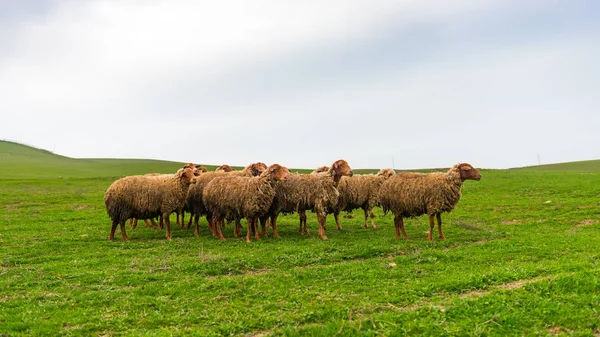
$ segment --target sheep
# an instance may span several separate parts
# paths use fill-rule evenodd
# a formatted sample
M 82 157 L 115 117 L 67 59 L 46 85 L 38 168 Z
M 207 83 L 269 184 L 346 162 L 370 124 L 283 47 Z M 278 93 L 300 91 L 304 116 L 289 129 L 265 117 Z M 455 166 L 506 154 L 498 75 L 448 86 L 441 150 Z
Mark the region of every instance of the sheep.
M 204 188 L 215 178 L 225 175 L 236 176 L 245 176 L 249 177 L 258 175 L 266 169 L 266 165 L 262 161 L 248 165 L 243 171 L 223 172 L 207 172 L 200 175 L 197 180 L 196 183 L 191 185 L 186 200 L 186 206 L 189 210 L 191 216 L 186 228 L 190 227 L 193 219 L 195 226 L 194 236 L 199 236 L 199 223 L 198 223 L 200 216 L 208 215 L 205 205 L 204 206 L 202 196 Z M 207 218 L 209 225 L 209 229 L 213 230 L 213 235 L 216 236 L 213 224 L 210 218 Z M 236 221 L 236 228 L 240 227 Z
M 104 199 L 107 212 L 112 222 L 112 228 L 108 239 L 114 242 L 114 235 L 117 225 L 120 225 L 123 240 L 128 240 L 125 230 L 125 221 L 130 218 L 147 219 L 162 215 L 166 226 L 166 239 L 172 240 L 170 228 L 169 214 L 181 208 L 185 201 L 189 185 L 196 181 L 196 177 L 191 167 L 178 170 L 177 174 L 156 176 L 132 176 L 121 178 L 110 185 L 105 194 Z
M 376 175 L 354 175 L 351 177 L 342 177 L 337 188 L 340 194 L 338 202 L 333 211 L 334 216 L 338 229 L 342 229 L 339 220 L 339 215 L 341 211 L 351 212 L 352 210 L 360 208 L 364 213 L 364 228 L 368 228 L 368 217 L 370 214 L 372 227 L 375 228 L 377 227 L 374 221 L 374 216 L 373 209 L 377 202 L 377 197 L 380 187 L 387 179 L 396 174 L 394 170 L 389 168 L 380 170 Z
M 290 213 L 297 212 L 304 215 L 304 219 L 301 219 L 299 234 L 308 234 L 305 211 L 311 209 L 318 215 L 319 235 L 322 239 L 327 239 L 324 228 L 327 214 L 327 211 L 337 204 L 339 193 L 336 188 L 342 176 L 353 175 L 352 169 L 345 160 L 337 160 L 327 172 L 318 174 L 291 174 L 285 180 L 280 182 L 275 185 L 275 197 L 272 205 L 267 215 L 261 219 L 261 223 L 264 235 L 266 233 L 264 225 L 266 221 L 266 217 L 270 217 L 274 237 L 278 238 L 280 237 L 277 230 L 277 218 L 280 213 Z
M 311 174 L 317 174 L 321 173 L 328 172 L 330 168 L 329 166 L 322 166 L 318 168 L 311 172 Z
M 226 175 L 214 178 L 205 188 L 203 192 L 203 201 L 210 216 L 211 216 L 216 232 L 223 241 L 225 239 L 222 232 L 222 226 L 224 219 L 236 219 L 245 218 L 247 222 L 247 230 L 246 241 L 251 242 L 251 234 L 254 230 L 256 240 L 261 240 L 257 227 L 257 220 L 268 212 L 275 196 L 274 185 L 277 181 L 283 181 L 289 174 L 289 169 L 278 164 L 273 164 L 258 176 L 251 177 Z
M 231 172 L 235 170 L 229 166 L 230 165 L 224 164 L 215 169 L 215 172 Z
M 468 163 L 458 163 L 445 173 L 415 173 L 403 172 L 389 178 L 382 185 L 379 191 L 378 200 L 384 211 L 392 211 L 394 215 L 394 221 L 396 232 L 396 238 L 400 238 L 401 229 L 404 239 L 408 239 L 404 227 L 403 217 L 415 217 L 425 214 L 429 215 L 430 228 L 427 240 L 432 241 L 432 233 L 434 226 L 434 217 L 437 217 L 439 238 L 445 240 L 441 226 L 441 213 L 453 211 L 461 196 L 461 188 L 465 180 L 481 180 L 481 174 Z

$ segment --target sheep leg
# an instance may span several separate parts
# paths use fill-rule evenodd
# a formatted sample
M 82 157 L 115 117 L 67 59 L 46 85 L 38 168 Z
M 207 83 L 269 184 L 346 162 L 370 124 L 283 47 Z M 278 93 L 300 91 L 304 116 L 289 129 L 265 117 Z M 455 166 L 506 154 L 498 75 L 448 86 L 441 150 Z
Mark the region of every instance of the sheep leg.
M 117 220 L 113 220 L 112 223 L 111 232 L 110 230 L 109 239 L 110 241 L 114 241 L 114 234 L 117 226 L 119 222 Z
M 194 222 L 195 226 L 194 235 L 195 237 L 199 237 L 200 236 L 199 229 L 199 220 L 200 216 L 199 214 L 195 214 L 194 217 Z M 191 222 L 191 217 L 190 220 Z
M 166 236 L 167 240 L 172 240 L 170 224 L 170 219 L 169 214 L 165 213 L 163 215 L 164 224 L 166 228 Z
M 234 237 L 238 238 L 241 234 L 241 224 L 240 219 L 236 219 L 234 230 Z
M 267 233 L 266 228 L 267 218 L 265 217 L 260 217 L 259 220 L 260 220 L 261 228 L 261 234 L 266 237 L 268 237 L 268 231 Z
M 341 229 L 341 226 L 339 220 L 339 216 L 340 212 L 336 211 L 334 211 L 334 217 L 336 224 L 337 228 L 340 229 Z
M 298 211 L 300 223 L 299 228 L 299 232 L 302 236 L 303 234 L 303 230 L 302 232 L 303 224 L 305 228 L 306 226 L 306 218 L 307 220 L 306 212 L 303 210 L 299 210 L 301 211 Z
M 181 213 L 181 222 L 180 226 L 183 228 L 185 228 L 185 211 L 182 210 Z
M 400 216 L 395 216 L 394 220 L 396 231 L 396 238 L 399 238 L 400 236 L 400 229 L 402 233 L 405 240 L 408 240 L 404 227 L 403 218 Z
M 223 226 L 224 220 L 220 219 L 222 220 L 216 221 L 215 227 L 216 225 L 217 229 L 220 240 L 226 240 L 226 239 L 223 234 L 222 228 Z
M 146 228 L 152 228 L 149 223 L 147 219 L 142 220 L 144 221 L 144 224 Z
M 324 215 L 318 215 L 319 230 L 319 234 L 322 239 L 324 240 L 328 239 L 325 233 L 324 223 L 325 225 L 326 216 Z
M 370 212 L 370 216 L 372 225 L 372 228 L 377 228 L 377 226 L 374 221 L 374 217 L 375 217 L 373 210 L 371 208 Z
M 252 224 L 252 220 L 250 219 L 246 219 L 247 225 L 247 229 L 246 242 L 252 242 L 251 236 Z
M 261 240 L 258 229 L 258 219 L 254 217 L 252 222 L 256 240 Z
M 365 208 L 363 208 L 364 216 L 364 228 L 368 228 L 368 210 Z
M 192 221 L 195 216 L 195 214 L 191 213 L 190 214 L 190 218 L 188 223 L 186 227 L 186 229 L 189 229 L 191 227 Z
M 279 216 L 275 215 L 273 216 L 271 216 L 270 221 L 271 224 L 273 229 L 273 237 L 276 238 L 280 238 L 280 236 L 277 230 L 277 224 L 276 226 L 277 218 Z
M 432 241 L 432 232 L 435 225 L 434 223 L 434 219 L 435 215 L 430 215 L 429 218 L 430 226 L 430 230 L 428 234 L 428 240 L 431 241 Z
M 137 225 L 137 219 L 135 218 L 130 218 L 132 219 L 128 219 L 130 220 L 129 223 L 132 229 L 135 229 Z
M 159 217 L 160 227 L 161 231 L 164 227 L 164 222 L 163 215 L 160 215 Z
M 152 225 L 153 229 L 158 230 L 159 228 L 157 224 L 156 223 L 154 218 L 149 219 L 151 220 Z
M 438 228 L 439 237 L 441 240 L 445 240 L 446 239 L 443 234 L 442 231 L 442 226 L 441 215 L 439 212 L 437 215 L 436 213 Z
M 306 218 L 304 219 L 303 228 L 303 233 L 307 235 L 309 235 L 309 233 L 307 229 L 307 225 Z
M 126 220 L 121 220 L 119 224 L 120 226 L 122 237 L 124 241 L 128 241 L 129 240 L 126 234 L 125 227 Z

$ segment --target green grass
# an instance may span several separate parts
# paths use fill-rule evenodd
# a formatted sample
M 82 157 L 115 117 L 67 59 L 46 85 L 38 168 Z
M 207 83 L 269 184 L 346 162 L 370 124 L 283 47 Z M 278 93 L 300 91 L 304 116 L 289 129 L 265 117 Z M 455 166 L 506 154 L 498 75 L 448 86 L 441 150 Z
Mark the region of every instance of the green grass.
M 422 217 L 405 221 L 410 241 L 395 240 L 391 216 L 376 212 L 379 229 L 363 229 L 361 211 L 341 219 L 345 229 L 338 231 L 329 216 L 327 241 L 318 239 L 314 214 L 309 214 L 310 236 L 297 235 L 297 216 L 284 216 L 279 223 L 281 239 L 268 238 L 250 244 L 232 237 L 233 227 L 227 227 L 228 241 L 213 240 L 203 218 L 200 238 L 193 237 L 193 231 L 174 227 L 172 241 L 165 240 L 163 232 L 138 226 L 134 231 L 128 227 L 129 242 L 107 240 L 110 225 L 101 200 L 105 190 L 120 173 L 106 170 L 107 177 L 85 178 L 0 180 L 0 335 L 62 335 L 66 336 L 113 335 L 217 336 L 221 335 L 328 336 L 452 335 L 507 336 L 555 335 L 598 336 L 600 332 L 600 216 L 600 172 L 570 172 L 484 171 L 482 181 L 465 183 L 463 197 L 454 212 L 443 216 L 446 241 L 427 242 L 427 219 Z M 147 171 L 158 171 L 151 165 Z

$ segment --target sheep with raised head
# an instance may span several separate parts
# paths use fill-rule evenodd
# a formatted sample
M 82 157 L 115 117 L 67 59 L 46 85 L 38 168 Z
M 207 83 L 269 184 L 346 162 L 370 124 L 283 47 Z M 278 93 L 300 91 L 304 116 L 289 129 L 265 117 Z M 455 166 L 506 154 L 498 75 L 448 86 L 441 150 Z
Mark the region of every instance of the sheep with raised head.
M 172 240 L 170 228 L 169 215 L 182 207 L 185 202 L 189 185 L 195 181 L 196 177 L 193 170 L 189 168 L 179 169 L 177 174 L 156 176 L 132 176 L 121 178 L 110 185 L 105 194 L 104 200 L 107 212 L 112 222 L 112 226 L 109 238 L 113 242 L 116 226 L 120 225 L 123 240 L 128 240 L 125 230 L 125 221 L 130 218 L 145 219 L 153 218 L 162 215 L 166 226 L 166 238 Z
M 267 215 L 270 217 L 271 223 L 275 237 L 279 237 L 277 229 L 277 218 L 280 213 L 290 213 L 297 212 L 305 215 L 305 210 L 311 210 L 317 214 L 319 230 L 319 236 L 323 239 L 327 239 L 325 232 L 325 223 L 328 210 L 338 203 L 339 193 L 336 188 L 342 176 L 353 175 L 352 169 L 345 160 L 337 160 L 327 172 L 318 174 L 291 174 L 285 180 L 280 182 L 275 185 L 275 197 L 272 205 Z M 299 233 L 304 234 L 308 234 L 306 223 L 306 217 L 300 224 Z M 265 233 L 265 228 L 266 216 L 260 221 L 263 226 L 263 233 Z
M 256 240 L 260 240 L 256 222 L 268 212 L 275 196 L 274 184 L 279 181 L 285 180 L 289 173 L 288 169 L 278 164 L 274 164 L 270 166 L 258 176 L 251 177 L 226 175 L 214 178 L 205 188 L 203 192 L 203 201 L 209 215 L 212 219 L 217 234 L 221 239 L 225 239 L 222 232 L 223 221 L 227 219 L 231 220 L 236 219 L 245 218 L 247 222 L 247 230 L 246 241 L 251 243 L 251 234 L 254 230 Z
M 378 200 L 384 211 L 391 211 L 394 215 L 394 221 L 396 232 L 396 238 L 400 238 L 400 231 L 402 232 L 404 239 L 408 239 L 404 227 L 403 218 L 420 216 L 425 214 L 429 215 L 430 230 L 428 236 L 428 240 L 432 241 L 432 233 L 434 226 L 434 216 L 437 219 L 439 238 L 444 240 L 441 225 L 441 213 L 453 211 L 461 196 L 461 189 L 465 180 L 481 180 L 481 174 L 468 163 L 460 163 L 455 165 L 445 173 L 419 173 L 403 172 L 389 178 L 382 185 L 379 191 Z
M 361 175 L 354 175 L 350 177 L 342 177 L 337 188 L 340 194 L 337 205 L 333 209 L 333 213 L 338 229 L 342 229 L 338 218 L 341 211 L 351 212 L 355 209 L 362 209 L 364 213 L 364 228 L 368 228 L 368 217 L 371 216 L 371 224 L 373 228 L 377 227 L 374 221 L 374 217 L 373 209 L 377 202 L 377 198 L 379 190 L 383 183 L 389 178 L 396 174 L 394 170 L 389 168 L 380 170 L 377 174 Z
M 243 171 L 223 172 L 207 172 L 200 175 L 197 180 L 196 183 L 191 185 L 188 194 L 186 201 L 186 206 L 189 210 L 190 214 L 190 219 L 186 227 L 189 228 L 194 220 L 195 228 L 194 235 L 199 237 L 199 217 L 208 215 L 207 210 L 204 204 L 202 195 L 205 187 L 215 178 L 226 175 L 233 176 L 248 176 L 246 177 L 256 176 L 263 172 L 266 168 L 265 164 L 261 162 L 249 164 Z M 210 218 L 206 218 L 209 224 L 209 229 L 216 235 L 213 224 Z M 238 228 L 238 224 L 236 222 L 236 228 Z

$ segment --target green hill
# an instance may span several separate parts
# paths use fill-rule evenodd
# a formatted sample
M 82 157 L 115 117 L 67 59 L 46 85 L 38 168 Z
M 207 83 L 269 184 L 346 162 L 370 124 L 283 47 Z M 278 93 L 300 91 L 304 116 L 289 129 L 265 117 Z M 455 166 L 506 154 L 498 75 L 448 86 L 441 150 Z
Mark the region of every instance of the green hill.
M 519 171 L 535 172 L 559 171 L 568 172 L 596 172 L 600 171 L 600 160 L 590 160 L 586 161 L 581 161 L 560 163 L 543 165 L 523 167 L 521 168 L 514 168 L 514 170 L 521 170 Z
M 151 172 L 162 173 L 174 172 L 184 164 L 182 163 L 157 160 L 133 159 L 76 159 L 58 155 L 45 150 L 35 148 L 22 144 L 6 141 L 0 141 L 0 180 L 15 179 L 42 179 L 75 178 L 116 177 L 127 175 L 143 174 Z M 207 165 L 208 169 L 215 168 Z

